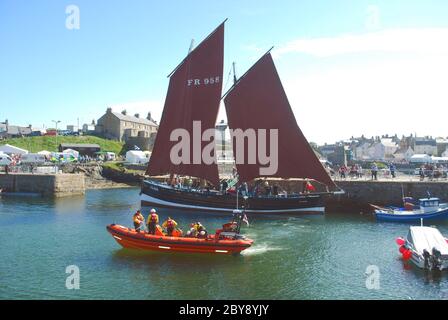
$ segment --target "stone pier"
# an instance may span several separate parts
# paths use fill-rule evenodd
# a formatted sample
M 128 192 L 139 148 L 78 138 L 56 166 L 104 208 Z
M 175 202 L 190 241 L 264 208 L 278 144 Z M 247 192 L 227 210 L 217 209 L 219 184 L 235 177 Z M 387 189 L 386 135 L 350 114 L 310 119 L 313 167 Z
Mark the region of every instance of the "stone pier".
M 51 196 L 60 197 L 76 195 L 85 195 L 85 178 L 83 174 L 34 174 L 14 173 L 12 174 L 0 174 L 0 187 L 4 192 L 13 193 L 27 193 L 40 194 L 44 196 Z

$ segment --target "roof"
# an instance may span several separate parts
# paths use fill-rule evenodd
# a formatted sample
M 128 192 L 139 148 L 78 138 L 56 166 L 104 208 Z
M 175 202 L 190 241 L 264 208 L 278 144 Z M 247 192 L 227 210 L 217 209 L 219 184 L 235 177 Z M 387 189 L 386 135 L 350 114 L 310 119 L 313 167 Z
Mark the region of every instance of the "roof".
M 435 139 L 416 138 L 415 143 L 415 145 L 424 145 L 437 146 L 437 143 Z
M 146 119 L 147 118 L 138 118 L 134 116 L 128 115 L 124 115 L 121 113 L 116 112 L 112 112 L 112 114 L 122 121 L 126 121 L 133 122 L 146 125 L 153 126 L 158 126 L 154 121 Z
M 62 143 L 60 146 L 63 148 L 67 148 L 71 149 L 78 148 L 99 148 L 101 147 L 97 144 L 78 144 Z
M 28 151 L 24 149 L 7 144 L 0 146 L 0 151 L 3 151 L 4 153 L 15 154 L 24 154 L 28 153 Z
M 442 255 L 448 255 L 448 245 L 445 239 L 438 229 L 430 227 L 422 226 L 410 226 L 410 231 L 414 244 L 415 249 L 422 255 L 424 249 L 431 253 L 434 247 L 439 250 Z
M 381 142 L 384 146 L 391 147 L 397 147 L 397 145 L 393 140 L 392 138 L 383 138 L 382 140 L 381 138 Z

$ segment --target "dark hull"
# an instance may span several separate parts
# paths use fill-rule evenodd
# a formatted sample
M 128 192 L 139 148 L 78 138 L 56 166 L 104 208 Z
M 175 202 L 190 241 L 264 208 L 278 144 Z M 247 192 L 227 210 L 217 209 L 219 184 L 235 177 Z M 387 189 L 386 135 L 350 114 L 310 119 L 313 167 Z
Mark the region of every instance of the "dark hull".
M 237 200 L 235 195 L 229 194 L 223 195 L 215 192 L 211 192 L 207 194 L 200 192 L 181 189 L 175 189 L 163 184 L 151 181 L 144 181 L 141 192 L 141 205 L 144 207 L 169 208 L 176 208 L 184 210 L 188 210 L 208 212 L 229 212 L 235 209 Z M 251 213 L 263 214 L 292 213 L 324 213 L 324 198 L 330 193 L 315 193 L 317 194 L 300 195 L 292 197 L 249 197 L 245 203 L 243 198 L 239 196 L 239 207 L 245 206 L 246 212 Z

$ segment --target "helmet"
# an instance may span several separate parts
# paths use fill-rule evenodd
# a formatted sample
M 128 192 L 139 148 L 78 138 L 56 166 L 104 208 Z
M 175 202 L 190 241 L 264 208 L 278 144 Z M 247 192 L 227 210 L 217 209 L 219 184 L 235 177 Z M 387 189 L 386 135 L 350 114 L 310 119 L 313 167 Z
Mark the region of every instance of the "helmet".
M 156 211 L 153 207 L 150 211 L 150 213 L 156 213 Z

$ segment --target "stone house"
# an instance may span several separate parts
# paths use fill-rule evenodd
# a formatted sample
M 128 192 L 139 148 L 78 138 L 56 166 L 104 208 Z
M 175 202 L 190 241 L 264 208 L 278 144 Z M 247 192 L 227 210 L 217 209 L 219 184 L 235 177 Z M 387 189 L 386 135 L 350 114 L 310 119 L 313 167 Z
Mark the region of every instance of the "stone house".
M 146 118 L 141 118 L 139 114 L 132 116 L 127 114 L 125 110 L 120 113 L 114 112 L 109 107 L 106 112 L 102 117 L 98 119 L 95 129 L 96 134 L 103 136 L 106 138 L 126 142 L 132 138 L 138 137 L 144 139 L 153 139 L 158 129 L 157 123 L 151 118 L 150 112 Z
M 437 156 L 438 151 L 437 148 L 437 144 L 436 140 L 428 137 L 424 138 L 415 138 L 414 145 L 414 150 L 415 154 L 425 154 L 435 156 Z

